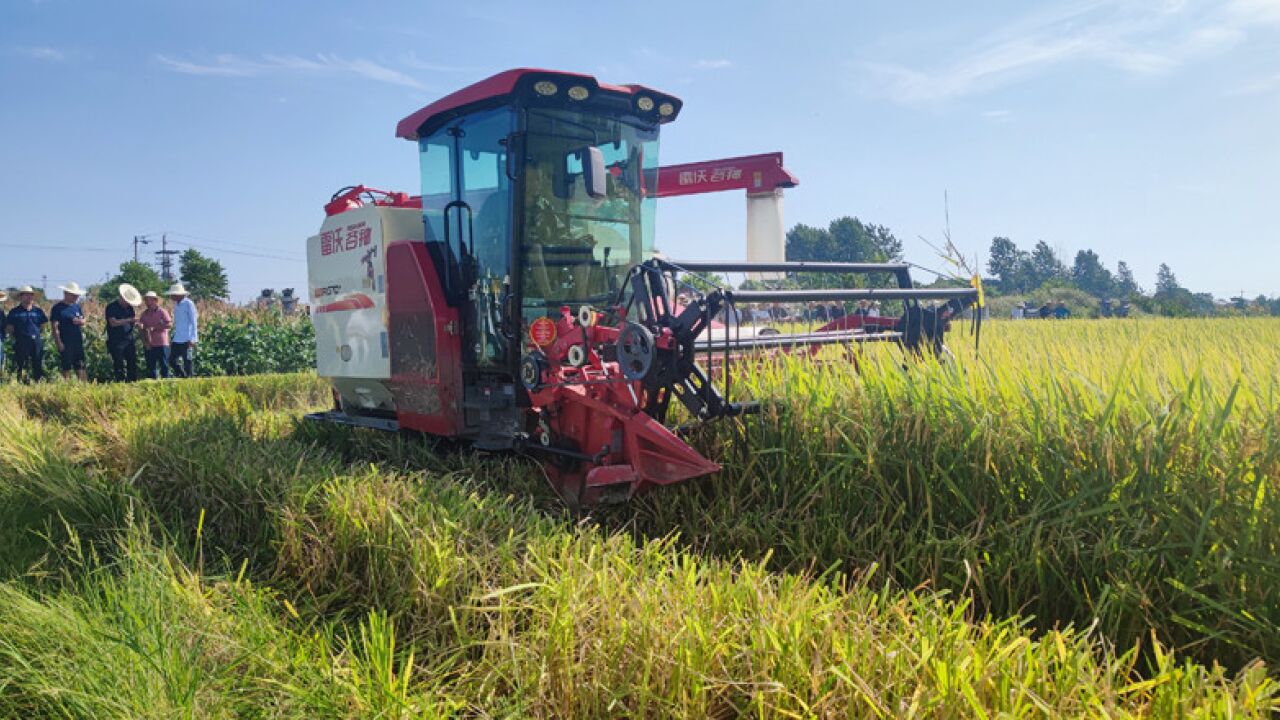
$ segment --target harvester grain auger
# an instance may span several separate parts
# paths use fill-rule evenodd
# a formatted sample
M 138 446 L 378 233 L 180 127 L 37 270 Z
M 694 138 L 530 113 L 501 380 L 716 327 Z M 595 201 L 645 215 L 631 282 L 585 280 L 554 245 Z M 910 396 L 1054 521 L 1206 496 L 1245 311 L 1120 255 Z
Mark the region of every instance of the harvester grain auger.
M 539 459 L 556 490 L 572 505 L 589 505 L 715 472 L 720 466 L 699 454 L 664 424 L 674 398 L 696 423 L 751 413 L 752 406 L 726 397 L 732 362 L 749 354 L 887 341 L 901 344 L 910 354 L 939 349 L 950 318 L 978 300 L 978 288 L 915 288 L 905 263 L 681 263 L 656 257 L 653 240 L 660 126 L 678 117 L 681 100 L 639 85 L 607 85 L 580 74 L 522 69 L 503 72 L 432 103 L 402 120 L 396 134 L 418 144 L 423 189 L 418 197 L 351 186 L 330 198 L 321 232 L 308 240 L 311 312 L 316 329 L 318 373 L 333 385 L 335 408 L 309 418 L 384 430 L 406 429 L 465 440 L 482 449 L 523 451 Z M 817 289 L 735 289 L 702 279 L 717 273 L 744 273 L 756 279 L 822 275 L 848 281 L 845 287 Z M 861 300 L 902 302 L 903 313 L 891 318 L 842 310 Z M 798 324 L 781 318 L 788 308 L 811 325 L 803 332 L 781 332 Z M 891 287 L 871 287 L 875 278 L 890 280 Z

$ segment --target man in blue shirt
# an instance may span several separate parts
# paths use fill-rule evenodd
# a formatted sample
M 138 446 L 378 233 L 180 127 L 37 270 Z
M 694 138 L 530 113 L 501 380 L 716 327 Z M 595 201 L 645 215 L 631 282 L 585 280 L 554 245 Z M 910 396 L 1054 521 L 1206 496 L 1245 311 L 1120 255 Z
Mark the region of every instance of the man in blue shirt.
M 34 289 L 28 285 L 19 289 L 18 294 L 19 304 L 10 310 L 6 318 L 6 323 L 14 337 L 14 375 L 24 375 L 23 382 L 40 381 L 43 377 L 43 326 L 49 322 L 44 310 L 34 304 Z
M 198 340 L 198 311 L 182 283 L 174 283 L 166 293 L 174 304 L 172 339 L 170 349 L 169 364 L 175 378 L 187 378 L 193 376 L 193 353 Z
M 84 315 L 78 299 L 85 293 L 76 282 L 71 282 L 59 288 L 63 291 L 63 299 L 51 308 L 50 313 L 53 335 L 59 353 L 60 367 L 64 378 L 70 378 L 72 371 L 76 372 L 81 381 L 87 381 L 85 362 L 85 352 L 82 328 L 85 322 Z

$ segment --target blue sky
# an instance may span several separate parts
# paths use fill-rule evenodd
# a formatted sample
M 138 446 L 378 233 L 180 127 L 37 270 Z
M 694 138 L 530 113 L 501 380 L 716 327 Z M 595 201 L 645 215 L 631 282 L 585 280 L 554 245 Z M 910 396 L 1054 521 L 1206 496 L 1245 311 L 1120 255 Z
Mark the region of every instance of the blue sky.
M 1080 247 L 1094 248 L 1110 267 L 1125 259 L 1148 288 L 1161 261 L 1170 263 L 1183 285 L 1221 295 L 1280 294 L 1280 0 L 1024 2 L 935 3 L 769 2 L 699 3 L 347 2 L 0 0 L 0 189 L 7 228 L 0 242 L 0 284 L 100 280 L 131 254 L 132 235 L 169 230 L 174 241 L 200 246 L 226 263 L 237 300 L 266 287 L 306 286 L 302 243 L 322 222 L 322 204 L 340 186 L 358 183 L 417 191 L 415 147 L 394 137 L 395 122 L 424 103 L 499 70 L 526 65 L 589 72 L 609 83 L 639 82 L 674 93 L 686 101 L 681 119 L 663 129 L 664 164 L 778 150 L 802 184 L 787 194 L 786 221 L 822 224 L 845 213 L 888 226 L 905 241 L 909 259 L 928 265 L 937 260 L 918 236 L 936 240 L 943 234 L 943 192 L 949 194 L 952 236 L 968 254 L 984 253 L 992 236 L 1007 235 L 1027 248 L 1043 239 L 1069 259 Z M 658 211 L 658 246 L 675 257 L 742 259 L 746 202 L 738 192 L 664 200 Z

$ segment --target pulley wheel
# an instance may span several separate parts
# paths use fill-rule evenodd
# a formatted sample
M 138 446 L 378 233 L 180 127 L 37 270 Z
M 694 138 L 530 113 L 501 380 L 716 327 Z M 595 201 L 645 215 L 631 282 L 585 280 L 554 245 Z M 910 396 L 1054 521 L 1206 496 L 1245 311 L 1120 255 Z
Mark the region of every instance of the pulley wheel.
M 644 326 L 634 322 L 627 322 L 621 329 L 616 345 L 617 358 L 625 378 L 633 381 L 645 379 L 652 367 L 656 356 L 656 347 L 652 333 Z
M 528 392 L 535 392 L 542 387 L 542 376 L 546 365 L 545 360 L 541 353 L 532 353 L 524 356 L 521 362 L 520 375 L 522 383 Z
M 578 324 L 584 327 L 591 327 L 595 325 L 597 317 L 595 309 L 589 305 L 584 305 L 579 308 L 577 315 Z
M 585 348 L 581 345 L 576 344 L 569 347 L 566 354 L 566 359 L 569 365 L 576 367 L 581 367 L 587 362 L 587 353 Z

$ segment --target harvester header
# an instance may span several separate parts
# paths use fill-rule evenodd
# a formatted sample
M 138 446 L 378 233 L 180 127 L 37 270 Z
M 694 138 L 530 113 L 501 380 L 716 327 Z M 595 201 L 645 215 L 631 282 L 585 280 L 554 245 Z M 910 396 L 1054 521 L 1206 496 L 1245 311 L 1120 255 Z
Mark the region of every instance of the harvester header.
M 587 75 L 531 69 L 508 70 L 443 97 L 401 120 L 396 135 L 417 143 L 423 185 L 418 196 L 352 185 L 329 200 L 321 232 L 308 240 L 309 275 L 317 335 L 318 372 L 334 387 L 335 408 L 312 418 L 388 430 L 412 430 L 463 439 L 482 449 L 522 451 L 538 459 L 555 489 L 572 505 L 588 505 L 715 472 L 719 468 L 665 426 L 673 398 L 698 422 L 751 413 L 751 404 L 731 402 L 715 381 L 728 382 L 731 364 L 746 355 L 882 341 L 899 343 L 911 354 L 942 350 L 949 319 L 976 301 L 974 288 L 915 289 L 907 265 L 898 263 L 681 262 L 657 256 L 653 234 L 657 197 L 706 191 L 711 185 L 690 181 L 682 192 L 680 178 L 707 168 L 658 166 L 660 127 L 679 116 L 681 100 L 645 86 L 604 84 Z M 798 182 L 782 167 L 780 153 L 708 163 L 712 178 L 720 167 L 723 188 L 746 189 L 749 203 Z M 901 314 L 876 318 L 849 310 L 859 299 L 901 302 Z M 716 274 L 737 272 L 754 279 L 753 287 L 730 287 Z M 748 258 L 781 258 L 781 248 L 757 250 L 749 241 Z M 795 332 L 793 319 L 816 319 L 819 306 L 823 322 L 807 331 Z M 833 277 L 845 285 L 826 288 L 802 278 Z M 779 213 L 761 226 L 781 225 Z

